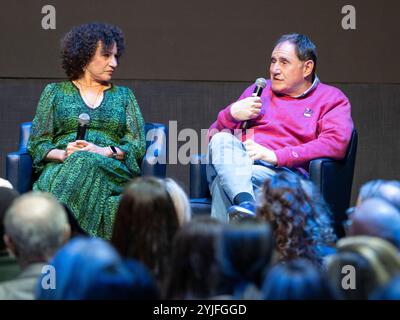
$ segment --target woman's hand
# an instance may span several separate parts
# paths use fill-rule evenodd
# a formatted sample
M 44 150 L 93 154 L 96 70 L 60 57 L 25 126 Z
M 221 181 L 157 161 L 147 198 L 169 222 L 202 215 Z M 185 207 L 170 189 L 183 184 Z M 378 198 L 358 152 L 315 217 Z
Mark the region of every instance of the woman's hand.
M 100 147 L 92 143 L 88 142 L 84 140 L 78 140 L 76 141 L 75 141 L 77 149 L 78 147 L 79 149 L 78 150 L 96 153 L 107 157 L 110 155 L 110 151 L 108 147 Z
M 77 142 L 80 140 L 77 140 L 77 141 L 69 143 L 68 144 L 66 148 L 66 157 L 70 156 L 73 153 L 80 150 L 85 146 L 80 143 Z
M 46 159 L 50 161 L 55 161 L 64 162 L 68 155 L 67 156 L 67 151 L 58 149 L 53 149 L 47 154 Z

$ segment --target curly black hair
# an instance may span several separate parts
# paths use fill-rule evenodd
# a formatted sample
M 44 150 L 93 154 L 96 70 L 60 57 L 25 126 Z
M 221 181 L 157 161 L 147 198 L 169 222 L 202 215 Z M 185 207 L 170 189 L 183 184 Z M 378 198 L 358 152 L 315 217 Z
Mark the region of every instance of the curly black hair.
M 257 210 L 257 215 L 261 218 L 265 219 L 272 224 L 275 237 L 276 248 L 280 255 L 281 260 L 285 261 L 300 257 L 307 258 L 316 263 L 321 263 L 322 254 L 321 251 L 324 247 L 333 245 L 336 239 L 331 223 L 332 215 L 327 205 L 312 182 L 304 180 L 297 176 L 284 172 L 276 175 L 267 180 L 264 184 L 262 190 L 262 195 Z
M 70 80 L 75 80 L 80 78 L 83 74 L 84 67 L 87 66 L 95 54 L 97 48 L 100 41 L 104 48 L 109 49 L 115 42 L 117 46 L 117 59 L 123 54 L 125 47 L 125 42 L 123 33 L 121 29 L 113 25 L 102 23 L 89 23 L 74 27 L 66 34 L 62 40 L 61 45 L 62 66 Z

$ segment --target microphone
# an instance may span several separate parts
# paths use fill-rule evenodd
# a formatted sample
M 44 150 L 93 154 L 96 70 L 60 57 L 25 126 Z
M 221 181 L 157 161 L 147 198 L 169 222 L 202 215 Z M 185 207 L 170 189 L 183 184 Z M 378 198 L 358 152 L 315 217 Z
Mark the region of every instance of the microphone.
M 81 115 L 80 113 L 78 120 L 79 124 L 78 126 L 76 140 L 85 140 L 86 130 L 90 121 L 90 117 L 88 114 L 84 113 L 82 113 Z
M 265 78 L 257 78 L 255 82 L 256 86 L 252 94 L 253 97 L 260 97 L 264 88 L 265 88 L 267 83 Z M 241 126 L 241 129 L 247 129 L 248 125 L 248 121 L 244 121 Z

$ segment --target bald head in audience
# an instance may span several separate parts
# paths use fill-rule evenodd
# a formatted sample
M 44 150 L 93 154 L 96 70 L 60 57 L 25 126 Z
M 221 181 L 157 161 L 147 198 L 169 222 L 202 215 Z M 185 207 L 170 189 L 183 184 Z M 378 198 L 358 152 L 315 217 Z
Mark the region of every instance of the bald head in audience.
M 359 207 L 357 207 L 351 217 L 351 225 L 349 231 L 349 236 L 364 235 L 379 237 L 386 240 L 394 244 L 398 248 L 400 248 L 400 212 L 396 207 L 383 199 L 379 198 L 371 198 L 362 202 Z
M 361 205 L 365 200 L 372 198 L 381 198 L 387 201 L 394 206 L 400 211 L 400 181 L 394 180 L 387 180 L 377 179 L 369 181 L 363 185 L 360 189 L 359 195 L 357 201 L 357 206 Z
M 16 257 L 22 268 L 32 263 L 43 262 L 48 261 L 70 236 L 70 228 L 64 208 L 58 202 L 54 197 L 49 194 L 38 192 L 32 192 L 24 195 L 15 200 L 6 213 L 4 221 L 5 232 L 4 241 L 9 250 L 11 250 Z

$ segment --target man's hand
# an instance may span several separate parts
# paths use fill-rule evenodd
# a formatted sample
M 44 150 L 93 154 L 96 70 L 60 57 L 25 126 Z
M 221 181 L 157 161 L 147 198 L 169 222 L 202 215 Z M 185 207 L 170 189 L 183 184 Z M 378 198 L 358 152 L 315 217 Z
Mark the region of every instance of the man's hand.
M 232 117 L 238 121 L 243 121 L 256 118 L 259 114 L 261 110 L 261 107 L 262 103 L 260 97 L 248 97 L 236 102 L 231 106 L 230 111 Z
M 266 161 L 267 162 L 273 165 L 277 165 L 277 158 L 274 152 L 274 151 L 271 150 L 258 144 L 252 140 L 249 139 L 244 142 L 244 145 L 249 156 L 253 161 L 260 160 Z

